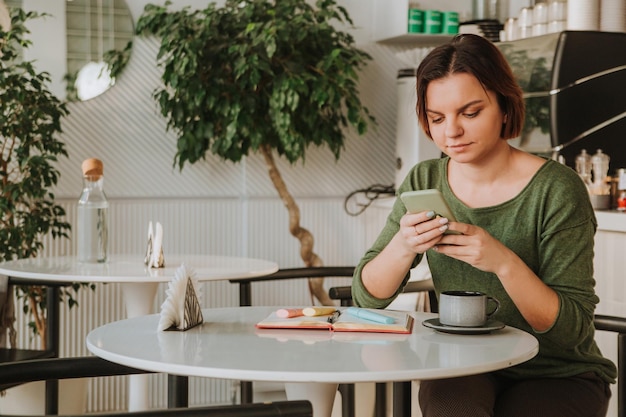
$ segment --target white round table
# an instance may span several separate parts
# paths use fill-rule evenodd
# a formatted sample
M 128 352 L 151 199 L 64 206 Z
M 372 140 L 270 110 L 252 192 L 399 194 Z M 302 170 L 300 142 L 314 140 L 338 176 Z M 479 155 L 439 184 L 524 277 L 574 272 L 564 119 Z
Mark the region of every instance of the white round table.
M 204 255 L 169 255 L 165 254 L 165 268 L 149 268 L 144 263 L 144 255 L 112 255 L 107 263 L 79 263 L 75 256 L 44 257 L 21 259 L 0 263 L 0 273 L 10 277 L 55 282 L 91 282 L 122 283 L 127 317 L 137 317 L 152 313 L 154 301 L 159 283 L 170 282 L 174 277 L 176 271 L 183 263 L 194 270 L 199 281 L 207 281 L 226 280 L 234 278 L 251 278 L 271 274 L 278 270 L 277 263 L 259 259 L 236 257 Z M 148 379 L 146 375 L 132 375 L 129 381 L 129 411 L 144 410 L 148 408 Z
M 128 318 L 151 313 L 158 284 L 171 281 L 176 271 L 182 263 L 194 270 L 199 281 L 209 281 L 226 280 L 234 278 L 250 278 L 272 274 L 278 270 L 277 263 L 259 259 L 236 257 L 204 255 L 165 255 L 165 268 L 149 268 L 143 263 L 144 255 L 112 255 L 107 263 L 79 263 L 74 256 L 45 257 L 21 259 L 0 263 L 0 274 L 18 278 L 57 282 L 92 282 L 123 283 L 126 310 Z
M 86 339 L 88 350 L 107 360 L 140 369 L 177 375 L 260 381 L 275 381 L 286 382 L 288 399 L 308 399 L 313 403 L 315 417 L 329 417 L 338 383 L 404 381 L 444 378 L 488 372 L 516 365 L 534 357 L 538 351 L 538 342 L 533 336 L 520 330 L 508 327 L 488 334 L 472 335 L 443 334 L 422 326 L 421 321 L 437 316 L 431 313 L 412 312 L 416 320 L 411 335 L 374 333 L 332 332 L 326 330 L 258 329 L 254 326 L 277 307 L 239 307 L 203 310 L 204 323 L 187 331 L 156 331 L 160 315 L 150 315 L 111 323 L 91 331 Z

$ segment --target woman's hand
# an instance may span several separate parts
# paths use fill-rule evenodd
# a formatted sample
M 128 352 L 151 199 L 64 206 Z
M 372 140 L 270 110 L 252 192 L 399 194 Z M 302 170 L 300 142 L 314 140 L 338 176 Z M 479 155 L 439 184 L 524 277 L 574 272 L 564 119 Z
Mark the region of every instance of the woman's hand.
M 516 306 L 524 318 L 535 330 L 544 331 L 550 328 L 554 323 L 558 314 L 560 302 L 558 296 L 554 290 L 546 285 L 522 260 L 519 256 L 483 229 L 479 227 L 464 223 L 450 222 L 449 229 L 463 234 L 447 234 L 440 238 L 438 243 L 434 249 L 438 252 L 467 263 L 483 271 L 494 273 L 498 278 Z
M 423 253 L 440 243 L 442 237 L 444 233 L 449 227 L 447 218 L 440 217 L 436 217 L 434 212 L 430 211 L 426 211 L 418 213 L 408 213 L 403 216 L 400 221 L 400 228 L 399 232 L 403 239 L 402 240 L 405 248 L 414 253 Z
M 425 211 L 420 213 L 406 214 L 400 219 L 400 226 L 399 230 L 379 254 L 366 264 L 361 272 L 361 279 L 368 292 L 373 296 L 380 299 L 386 299 L 395 294 L 409 271 L 417 254 L 421 254 L 438 244 L 448 227 L 448 219 L 435 216 L 434 212 Z
M 498 274 L 498 269 L 504 265 L 506 259 L 511 259 L 511 255 L 514 255 L 509 248 L 493 237 L 486 231 L 479 227 L 468 224 L 455 222 L 449 224 L 449 229 L 462 233 L 460 234 L 447 234 L 441 238 L 435 248 L 436 251 L 469 264 L 480 270 L 493 273 Z

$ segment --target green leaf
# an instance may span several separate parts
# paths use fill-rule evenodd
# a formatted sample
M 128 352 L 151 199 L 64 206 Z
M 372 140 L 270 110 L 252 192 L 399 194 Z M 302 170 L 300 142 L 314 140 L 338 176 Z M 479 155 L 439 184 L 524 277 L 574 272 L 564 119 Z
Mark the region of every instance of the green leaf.
M 158 55 L 158 64 L 162 69 L 163 85 L 154 94 L 168 127 L 178 135 L 175 163 L 182 169 L 185 162 L 195 163 L 210 152 L 224 159 L 236 162 L 251 151 L 256 152 L 262 145 L 268 145 L 291 163 L 304 159 L 308 145 L 328 146 L 337 157 L 346 137 L 342 125 L 353 127 L 359 134 L 363 134 L 369 124 L 375 124 L 375 120 L 358 99 L 358 74 L 372 57 L 357 48 L 350 34 L 336 30 L 334 24 L 338 21 L 352 23 L 345 9 L 337 5 L 335 0 L 320 0 L 313 5 L 304 0 L 226 0 L 222 8 L 211 2 L 205 10 L 191 11 L 188 7 L 174 12 L 167 3 L 164 7 L 147 5 L 137 24 L 137 33 L 144 36 L 158 36 L 161 43 Z M 192 123 L 210 120 L 211 126 Z
M 0 261 L 33 257 L 42 252 L 44 240 L 50 235 L 54 238 L 68 238 L 71 225 L 65 221 L 65 210 L 56 203 L 52 192 L 59 179 L 60 173 L 56 167 L 59 157 L 68 157 L 64 143 L 58 140 L 62 119 L 68 115 L 67 107 L 49 91 L 50 77 L 48 73 L 35 71 L 32 61 L 23 61 L 23 51 L 31 45 L 24 37 L 28 37 L 25 21 L 43 16 L 32 12 L 26 13 L 21 9 L 11 9 L 12 19 L 12 30 L 2 34 L 0 65 L 0 134 L 3 151 L 0 156 Z M 37 286 L 24 287 L 18 286 L 16 290 L 17 297 L 24 300 L 22 311 L 31 314 L 29 300 L 39 310 L 45 309 L 46 291 Z M 33 323 L 29 323 L 29 328 L 36 329 Z M 69 299 L 70 306 L 76 302 Z

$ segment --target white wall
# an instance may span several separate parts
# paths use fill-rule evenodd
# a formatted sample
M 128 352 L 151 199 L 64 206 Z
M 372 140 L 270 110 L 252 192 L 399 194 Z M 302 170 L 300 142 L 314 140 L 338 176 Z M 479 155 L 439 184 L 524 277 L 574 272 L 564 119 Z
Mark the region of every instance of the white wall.
M 26 24 L 31 33 L 29 37 L 32 41 L 32 45 L 24 51 L 24 59 L 29 60 L 35 60 L 35 68 L 39 71 L 46 71 L 50 73 L 52 82 L 50 86 L 51 92 L 61 99 L 65 99 L 65 84 L 62 79 L 67 72 L 65 25 L 65 0 L 22 0 L 23 10 L 34 10 L 41 14 L 45 13 L 49 16 L 34 19 Z

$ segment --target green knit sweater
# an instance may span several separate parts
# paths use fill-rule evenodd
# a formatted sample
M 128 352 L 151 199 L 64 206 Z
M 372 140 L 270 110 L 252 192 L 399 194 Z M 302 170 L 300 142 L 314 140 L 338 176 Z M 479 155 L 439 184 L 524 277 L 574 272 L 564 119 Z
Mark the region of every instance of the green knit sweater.
M 560 305 L 558 316 L 553 326 L 544 332 L 535 331 L 524 319 L 495 275 L 481 271 L 466 263 L 429 250 L 426 254 L 437 293 L 448 290 L 465 290 L 480 291 L 499 299 L 501 306 L 495 318 L 504 323 L 531 333 L 538 339 L 540 348 L 537 356 L 532 360 L 500 372 L 515 378 L 550 377 L 566 377 L 593 370 L 607 382 L 615 382 L 616 368 L 611 361 L 603 357 L 594 340 L 593 318 L 595 307 L 599 300 L 594 291 L 593 264 L 593 250 L 596 219 L 585 186 L 572 169 L 550 160 L 543 165 L 524 189 L 513 199 L 492 207 L 469 208 L 456 198 L 449 186 L 447 176 L 448 157 L 422 162 L 414 167 L 397 191 L 398 195 L 404 191 L 436 188 L 440 190 L 458 221 L 480 226 L 512 250 L 549 286 L 558 294 Z M 401 291 L 389 299 L 377 299 L 367 292 L 361 281 L 361 269 L 382 250 L 399 230 L 399 221 L 407 209 L 398 197 L 382 232 L 356 268 L 352 286 L 353 297 L 356 304 L 363 307 L 385 308 Z M 421 260 L 421 255 L 416 255 L 414 266 Z

